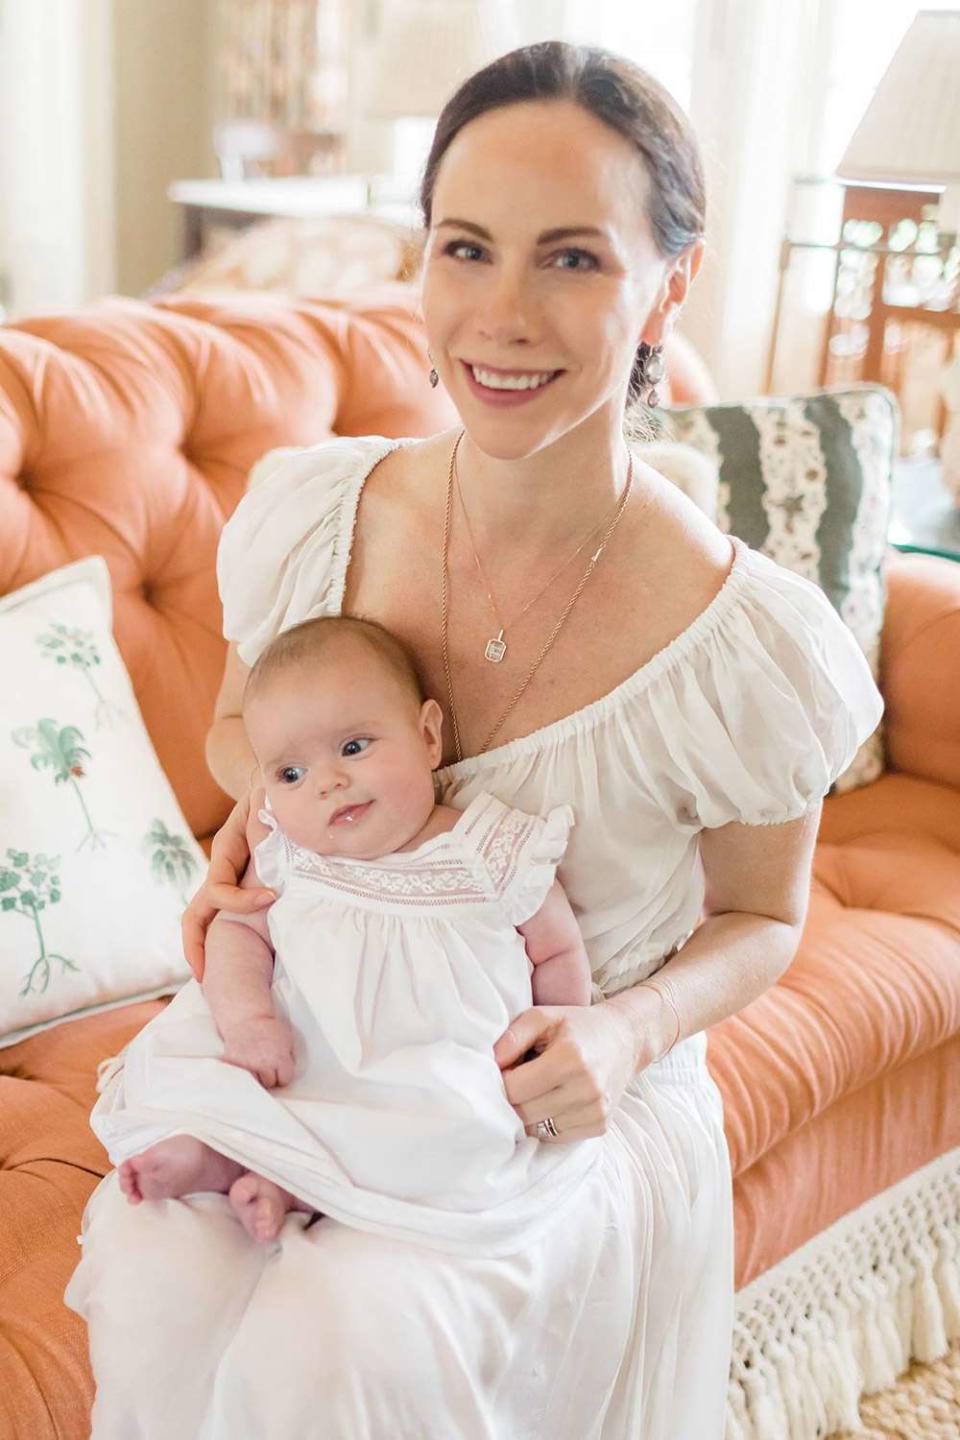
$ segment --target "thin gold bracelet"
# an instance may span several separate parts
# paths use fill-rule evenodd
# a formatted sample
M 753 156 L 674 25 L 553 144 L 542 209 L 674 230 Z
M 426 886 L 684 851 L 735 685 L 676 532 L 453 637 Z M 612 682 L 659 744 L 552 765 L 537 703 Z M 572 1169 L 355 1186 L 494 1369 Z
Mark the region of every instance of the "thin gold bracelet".
M 640 983 L 655 991 L 672 1010 L 676 1023 L 676 1034 L 671 1042 L 657 1059 L 661 1059 L 668 1055 L 679 1041 L 682 1027 L 680 1013 L 672 993 L 673 987 L 672 983 L 664 977 L 653 977 Z

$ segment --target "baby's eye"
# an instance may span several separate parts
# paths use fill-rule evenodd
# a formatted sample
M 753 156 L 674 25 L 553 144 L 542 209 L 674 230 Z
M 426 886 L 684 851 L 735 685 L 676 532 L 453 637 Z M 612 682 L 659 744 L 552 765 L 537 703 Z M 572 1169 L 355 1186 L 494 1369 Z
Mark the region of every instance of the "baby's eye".
M 298 783 L 302 778 L 305 773 L 304 767 L 292 766 L 284 766 L 278 770 L 277 777 L 281 784 L 286 785 L 292 785 Z
M 597 258 L 589 252 L 575 248 L 569 248 L 557 253 L 557 258 L 574 256 L 577 260 L 588 262 L 587 264 L 578 264 L 574 266 L 564 265 L 557 268 L 579 271 L 598 268 Z
M 348 740 L 342 747 L 341 754 L 348 757 L 357 755 L 361 753 L 369 746 L 370 742 L 368 738 L 359 737 Z

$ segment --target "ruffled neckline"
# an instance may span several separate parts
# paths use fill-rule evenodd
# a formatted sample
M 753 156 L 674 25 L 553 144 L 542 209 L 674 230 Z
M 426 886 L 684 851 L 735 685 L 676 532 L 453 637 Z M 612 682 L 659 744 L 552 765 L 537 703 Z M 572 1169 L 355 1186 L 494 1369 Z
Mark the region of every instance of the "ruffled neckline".
M 604 695 L 561 718 L 483 752 L 446 765 L 435 772 L 441 791 L 448 782 L 467 778 L 479 770 L 510 763 L 523 756 L 531 756 L 550 743 L 561 741 L 594 725 L 628 701 L 634 699 L 667 670 L 679 664 L 696 645 L 719 625 L 741 592 L 747 576 L 752 549 L 739 537 L 728 533 L 733 552 L 730 569 L 715 596 L 691 622 L 652 657 Z M 401 437 L 365 436 L 375 447 L 370 463 L 354 474 L 342 506 L 331 577 L 330 598 L 336 613 L 341 613 L 363 487 L 378 463 L 393 450 L 416 442 L 417 437 Z

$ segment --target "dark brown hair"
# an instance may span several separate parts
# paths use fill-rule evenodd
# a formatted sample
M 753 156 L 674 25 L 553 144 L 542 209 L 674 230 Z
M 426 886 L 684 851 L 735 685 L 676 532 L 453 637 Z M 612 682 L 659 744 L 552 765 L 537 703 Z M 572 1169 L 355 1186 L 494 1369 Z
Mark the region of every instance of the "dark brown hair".
M 375 621 L 349 616 L 325 616 L 304 621 L 280 633 L 259 656 L 248 675 L 243 696 L 244 705 L 269 680 L 290 666 L 321 660 L 323 653 L 332 643 L 348 638 L 372 651 L 421 705 L 424 698 L 421 682 L 412 658 L 402 643 L 388 630 Z
M 491 110 L 526 101 L 566 100 L 574 102 L 632 143 L 645 166 L 650 178 L 648 216 L 657 246 L 664 257 L 677 255 L 704 235 L 706 202 L 704 179 L 698 144 L 688 120 L 667 91 L 652 76 L 627 59 L 600 48 L 574 45 L 559 41 L 548 41 L 523 47 L 503 55 L 468 78 L 449 99 L 439 117 L 420 185 L 420 204 L 426 230 L 431 226 L 433 193 L 440 164 L 453 139 L 472 120 Z M 628 406 L 636 400 L 640 377 L 635 363 L 628 395 Z

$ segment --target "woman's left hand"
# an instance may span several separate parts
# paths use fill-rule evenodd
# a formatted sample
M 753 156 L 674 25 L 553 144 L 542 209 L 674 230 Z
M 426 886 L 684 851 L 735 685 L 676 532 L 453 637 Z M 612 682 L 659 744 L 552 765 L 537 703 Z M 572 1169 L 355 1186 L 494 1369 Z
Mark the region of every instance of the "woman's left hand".
M 502 1073 L 508 1099 L 522 1119 L 528 1134 L 536 1135 L 538 1121 L 552 1118 L 562 1142 L 603 1135 L 626 1087 L 638 1068 L 637 1039 L 631 1022 L 623 1012 L 606 1002 L 586 1007 L 532 1007 L 517 1017 L 496 1043 L 494 1054 Z M 538 1052 L 534 1059 L 516 1064 L 531 1048 Z

